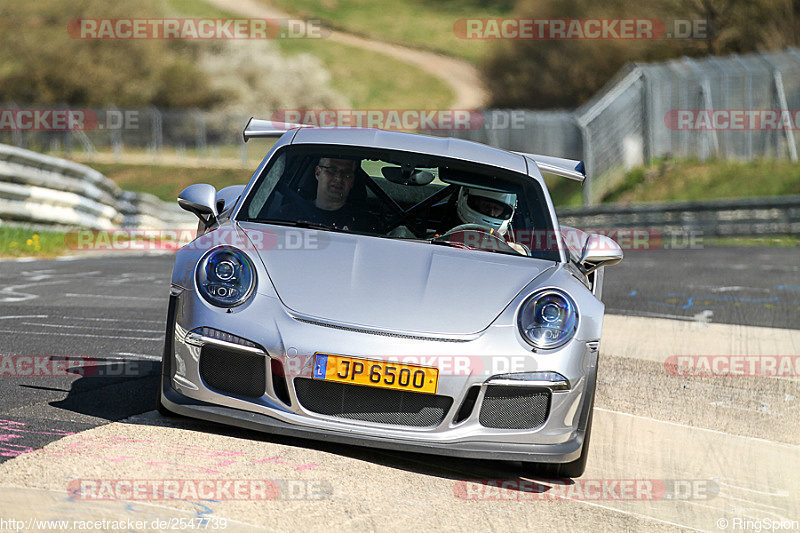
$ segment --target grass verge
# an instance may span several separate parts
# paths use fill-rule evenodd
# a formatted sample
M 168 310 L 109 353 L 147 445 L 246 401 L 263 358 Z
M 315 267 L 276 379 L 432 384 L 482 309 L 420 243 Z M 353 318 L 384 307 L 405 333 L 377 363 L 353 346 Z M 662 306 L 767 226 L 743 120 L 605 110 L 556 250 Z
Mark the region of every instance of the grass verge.
M 0 225 L 0 257 L 23 257 L 52 258 L 62 254 L 68 249 L 64 232 L 49 231 L 20 226 Z
M 124 189 L 136 192 L 144 192 L 153 194 L 163 200 L 171 202 L 176 201 L 178 195 L 185 187 L 197 183 L 208 183 L 215 186 L 218 190 L 226 186 L 246 184 L 250 179 L 255 166 L 250 170 L 234 168 L 190 168 L 178 166 L 150 164 L 129 164 L 91 163 L 88 165 L 99 171 Z
M 726 161 L 658 161 L 649 166 L 629 171 L 617 187 L 605 194 L 602 201 L 623 203 L 665 201 L 690 201 L 726 198 L 758 197 L 800 194 L 800 165 L 787 160 L 767 159 L 758 159 L 748 162 Z
M 639 167 L 628 172 L 615 187 L 604 194 L 600 203 L 619 203 L 623 204 L 643 202 L 696 201 L 730 198 L 763 197 L 800 194 L 800 165 L 787 160 L 759 159 L 747 162 L 727 161 L 666 160 L 657 161 L 645 167 Z M 545 176 L 554 205 L 561 207 L 582 206 L 581 186 L 573 181 L 549 176 Z

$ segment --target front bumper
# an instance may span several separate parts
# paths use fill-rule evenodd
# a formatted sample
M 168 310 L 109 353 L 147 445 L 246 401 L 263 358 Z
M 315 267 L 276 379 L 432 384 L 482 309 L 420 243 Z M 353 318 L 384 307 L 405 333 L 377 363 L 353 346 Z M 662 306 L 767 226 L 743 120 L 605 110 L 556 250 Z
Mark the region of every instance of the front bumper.
M 454 341 L 450 340 L 395 337 L 316 324 L 289 314 L 277 299 L 259 295 L 245 308 L 232 313 L 224 313 L 207 305 L 190 290 L 172 296 L 166 344 L 161 400 L 167 409 L 181 415 L 272 433 L 332 442 L 470 458 L 562 463 L 577 459 L 580 455 L 596 382 L 597 344 L 573 341 L 554 353 L 533 354 L 507 333 L 509 328 L 491 327 L 479 335 Z M 293 382 L 294 377 L 308 377 L 314 352 L 340 353 L 356 357 L 385 358 L 435 354 L 438 362 L 468 354 L 476 361 L 484 361 L 485 368 L 470 368 L 466 373 L 451 372 L 441 366 L 438 394 L 454 398 L 441 423 L 425 427 L 413 427 L 340 418 L 311 412 L 299 401 Z M 210 388 L 200 376 L 200 344 L 196 336 L 187 343 L 187 333 L 198 327 L 211 327 L 249 340 L 263 347 L 267 372 L 265 394 L 258 398 L 246 398 Z M 483 427 L 478 419 L 482 401 L 492 375 L 516 372 L 556 372 L 568 378 L 569 388 L 564 390 L 563 383 L 531 383 L 534 387 L 550 389 L 549 413 L 543 425 L 529 429 L 500 429 Z M 281 363 L 288 388 L 289 400 L 284 402 L 275 391 L 270 362 L 272 358 Z M 477 401 L 468 418 L 455 422 L 470 387 L 481 387 Z M 494 361 L 503 362 L 495 369 Z

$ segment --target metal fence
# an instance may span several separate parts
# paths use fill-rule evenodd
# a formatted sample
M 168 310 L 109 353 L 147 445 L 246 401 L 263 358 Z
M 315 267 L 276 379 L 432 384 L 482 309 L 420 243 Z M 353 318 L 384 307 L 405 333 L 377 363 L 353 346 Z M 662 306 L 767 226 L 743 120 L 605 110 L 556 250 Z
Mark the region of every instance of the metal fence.
M 19 106 L 14 103 L 5 103 L 0 109 L 14 119 L 15 114 L 26 113 L 11 127 L 0 122 L 0 143 L 41 152 L 92 154 L 99 151 L 110 152 L 120 158 L 129 153 L 148 154 L 157 161 L 167 152 L 180 157 L 190 157 L 217 161 L 223 158 L 247 164 L 251 154 L 255 157 L 263 156 L 263 147 L 248 147 L 242 140 L 242 128 L 250 117 L 242 115 L 178 109 L 146 108 L 79 108 L 63 105 L 35 106 Z M 60 112 L 71 114 L 78 126 L 70 127 L 64 122 L 57 122 L 51 117 Z M 42 119 L 43 127 L 37 127 L 36 119 Z
M 698 59 L 685 58 L 656 64 L 631 64 L 624 68 L 590 102 L 571 111 L 486 110 L 479 125 L 467 129 L 433 131 L 429 133 L 470 139 L 508 149 L 585 160 L 589 177 L 583 189 L 584 205 L 595 203 L 628 170 L 660 157 L 742 159 L 764 157 L 797 159 L 797 137 L 794 130 L 800 126 L 800 49 L 790 48 L 783 51 Z M 263 146 L 243 144 L 240 131 L 249 116 L 181 110 L 108 108 L 85 110 L 95 120 L 88 128 L 59 131 L 22 131 L 0 127 L 0 142 L 40 151 L 83 151 L 110 150 L 117 156 L 132 150 L 144 151 L 158 160 L 168 147 L 176 157 L 190 156 L 214 162 L 237 161 L 246 166 L 251 156 L 263 157 Z M 695 112 L 776 110 L 791 113 L 794 124 L 775 127 L 735 128 L 680 128 L 674 123 L 675 113 L 681 109 Z M 272 112 L 255 110 L 254 114 L 269 117 Z
M 685 58 L 656 64 L 632 64 L 627 66 L 590 101 L 572 112 L 525 111 L 525 128 L 511 127 L 499 131 L 491 126 L 505 123 L 501 119 L 487 120 L 498 115 L 512 116 L 521 111 L 507 110 L 485 111 L 485 126 L 476 131 L 452 132 L 447 134 L 479 141 L 514 150 L 564 156 L 584 160 L 590 177 L 584 188 L 584 204 L 592 204 L 628 170 L 660 157 L 741 159 L 746 160 L 761 157 L 797 159 L 797 137 L 794 132 L 800 125 L 800 51 L 794 47 L 783 51 L 698 59 Z M 684 128 L 676 120 L 678 111 L 690 111 L 693 118 L 717 110 L 725 112 L 746 111 L 783 111 L 793 118 L 792 123 L 746 127 L 705 127 L 699 122 Z

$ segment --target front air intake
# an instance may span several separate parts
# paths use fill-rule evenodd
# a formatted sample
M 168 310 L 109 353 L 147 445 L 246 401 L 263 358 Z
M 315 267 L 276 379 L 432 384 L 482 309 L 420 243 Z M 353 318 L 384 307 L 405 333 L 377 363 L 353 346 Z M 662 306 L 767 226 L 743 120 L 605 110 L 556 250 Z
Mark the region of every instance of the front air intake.
M 546 421 L 549 413 L 551 393 L 548 389 L 520 386 L 512 386 L 490 385 L 486 389 L 479 416 L 479 422 L 483 427 L 502 429 L 532 429 L 542 425 Z
M 223 393 L 253 398 L 259 398 L 265 394 L 266 386 L 266 357 L 261 355 L 207 343 L 201 349 L 199 364 L 200 377 L 208 387 Z

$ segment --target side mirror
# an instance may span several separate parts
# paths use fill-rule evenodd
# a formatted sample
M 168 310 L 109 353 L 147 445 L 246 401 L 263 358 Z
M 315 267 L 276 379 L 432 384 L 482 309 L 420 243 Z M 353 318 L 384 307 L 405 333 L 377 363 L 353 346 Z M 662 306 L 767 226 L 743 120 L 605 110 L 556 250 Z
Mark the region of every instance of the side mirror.
M 610 266 L 618 263 L 622 260 L 624 255 L 620 246 L 612 239 L 604 235 L 596 234 L 591 234 L 587 240 L 580 257 L 579 263 L 585 274 L 588 274 L 604 266 Z
M 221 213 L 235 204 L 239 199 L 245 188 L 245 185 L 232 185 L 234 186 L 229 186 L 222 189 L 216 193 L 216 206 L 219 213 Z
M 178 204 L 184 209 L 195 214 L 207 225 L 218 216 L 216 190 L 212 185 L 206 184 L 194 184 L 184 189 L 178 196 Z

